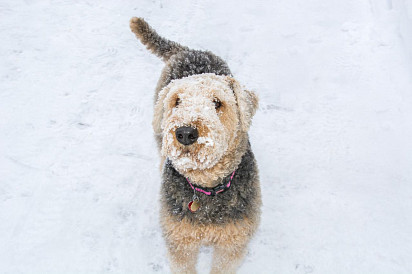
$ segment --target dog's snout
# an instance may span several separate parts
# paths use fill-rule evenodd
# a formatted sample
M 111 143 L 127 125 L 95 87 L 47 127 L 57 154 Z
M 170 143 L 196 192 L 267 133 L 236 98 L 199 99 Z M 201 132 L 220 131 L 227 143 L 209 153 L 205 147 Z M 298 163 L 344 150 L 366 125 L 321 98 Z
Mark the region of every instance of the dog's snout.
M 196 128 L 188 127 L 181 127 L 177 129 L 176 130 L 175 132 L 176 138 L 179 142 L 180 143 L 187 146 L 193 144 L 198 138 L 198 131 Z

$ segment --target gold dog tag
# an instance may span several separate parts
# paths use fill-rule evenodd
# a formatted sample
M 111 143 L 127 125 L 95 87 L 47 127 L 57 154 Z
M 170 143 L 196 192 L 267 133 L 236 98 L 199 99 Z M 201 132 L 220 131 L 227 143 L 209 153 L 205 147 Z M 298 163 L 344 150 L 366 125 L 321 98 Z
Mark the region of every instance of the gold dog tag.
M 198 200 L 194 200 L 194 201 L 189 202 L 188 207 L 191 212 L 194 213 L 200 208 L 200 204 Z

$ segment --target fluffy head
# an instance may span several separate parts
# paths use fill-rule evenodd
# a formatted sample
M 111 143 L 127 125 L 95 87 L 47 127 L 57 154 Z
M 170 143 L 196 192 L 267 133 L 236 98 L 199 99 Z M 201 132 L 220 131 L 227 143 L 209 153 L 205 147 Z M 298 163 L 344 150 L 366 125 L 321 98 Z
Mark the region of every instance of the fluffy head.
M 161 154 L 172 161 L 173 165 L 179 172 L 184 173 L 189 171 L 210 169 L 219 163 L 228 152 L 233 144 L 238 143 L 239 136 L 244 136 L 248 129 L 257 107 L 257 96 L 252 92 L 243 90 L 237 81 L 228 76 L 220 76 L 209 73 L 205 74 L 195 75 L 172 81 L 160 91 L 155 107 L 155 115 L 153 123 L 155 133 L 162 135 L 162 143 Z M 176 140 L 175 130 L 181 126 L 194 127 L 199 131 L 199 138 L 194 144 L 187 146 L 181 144 Z

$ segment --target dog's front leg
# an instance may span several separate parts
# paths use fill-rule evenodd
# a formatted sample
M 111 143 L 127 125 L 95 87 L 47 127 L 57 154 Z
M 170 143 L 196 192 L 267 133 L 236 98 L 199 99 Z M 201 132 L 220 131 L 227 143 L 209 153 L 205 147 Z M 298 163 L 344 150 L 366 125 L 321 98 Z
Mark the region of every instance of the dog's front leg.
M 196 273 L 196 265 L 200 246 L 198 242 L 197 242 L 192 239 L 185 239 L 183 245 L 181 242 L 177 243 L 171 243 L 169 242 L 168 246 L 168 250 L 171 268 L 172 273 L 180 273 L 191 274 Z
M 227 245 L 216 245 L 214 250 L 211 273 L 214 274 L 218 274 L 222 273 L 223 274 L 236 273 L 236 271 L 243 259 L 245 255 L 246 251 L 246 245 L 233 245 L 228 243 Z

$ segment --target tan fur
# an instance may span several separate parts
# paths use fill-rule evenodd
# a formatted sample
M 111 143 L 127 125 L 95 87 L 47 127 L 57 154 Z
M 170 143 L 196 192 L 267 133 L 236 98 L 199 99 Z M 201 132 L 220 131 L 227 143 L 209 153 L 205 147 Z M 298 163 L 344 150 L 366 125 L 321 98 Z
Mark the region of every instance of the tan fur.
M 219 118 L 226 132 L 230 136 L 229 146 L 222 158 L 215 165 L 211 167 L 199 169 L 192 169 L 188 168 L 182 169 L 177 166 L 177 170 L 183 175 L 198 185 L 206 187 L 212 187 L 218 184 L 221 179 L 236 168 L 240 162 L 242 155 L 246 152 L 248 138 L 247 131 L 250 125 L 251 119 L 258 106 L 258 100 L 255 93 L 242 89 L 239 83 L 231 77 L 225 76 L 226 77 L 205 74 L 204 76 L 200 75 L 193 77 L 217 80 L 224 79 L 228 87 L 234 95 L 236 105 L 230 105 L 223 103 L 219 113 Z M 170 91 L 174 84 L 173 82 L 159 91 L 154 111 L 153 126 L 160 150 L 162 147 L 162 140 L 165 134 L 162 127 L 162 122 L 167 118 L 177 99 L 180 95 L 185 93 L 184 89 L 169 95 Z M 197 154 L 204 144 L 194 144 L 189 147 L 185 147 L 177 142 L 173 134 L 175 129 L 171 128 L 169 131 L 173 137 L 173 147 L 183 151 L 189 152 L 193 155 Z M 207 126 L 195 121 L 192 125 L 202 130 L 199 136 L 206 136 L 202 134 L 208 132 Z M 163 153 L 161 163 L 163 165 L 165 158 L 165 154 L 170 154 L 170 150 Z M 178 122 L 171 119 L 167 124 L 173 124 Z
M 243 89 L 240 85 L 234 78 L 228 77 L 228 81 L 236 96 L 239 109 L 240 119 L 242 126 L 243 131 L 247 132 L 249 128 L 251 123 L 251 119 L 255 113 L 258 107 L 258 97 L 254 92 Z
M 169 251 L 169 256 L 172 263 L 172 271 L 175 273 L 196 273 L 195 268 L 200 245 L 214 246 L 214 253 L 211 273 L 235 273 L 245 254 L 247 245 L 257 228 L 259 220 L 258 216 L 254 219 L 246 219 L 235 221 L 222 225 L 215 224 L 207 225 L 196 225 L 189 222 L 185 219 L 179 220 L 171 216 L 166 210 L 161 210 L 161 224 Z
M 225 177 L 228 173 L 236 169 L 241 161 L 242 157 L 245 152 L 247 148 L 247 139 L 244 133 L 243 135 L 237 137 L 231 144 L 227 152 L 223 157 L 217 164 L 210 168 L 202 170 L 193 170 L 181 171 L 181 174 L 188 178 L 199 185 L 206 187 L 213 187 L 217 185 L 220 179 Z

